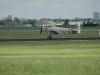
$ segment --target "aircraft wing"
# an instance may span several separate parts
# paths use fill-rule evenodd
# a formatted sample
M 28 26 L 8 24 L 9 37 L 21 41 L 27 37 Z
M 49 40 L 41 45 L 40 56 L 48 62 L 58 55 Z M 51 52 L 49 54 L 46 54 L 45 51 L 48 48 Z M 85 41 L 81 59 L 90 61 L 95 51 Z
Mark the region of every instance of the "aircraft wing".
M 47 31 L 51 33 L 52 34 L 56 34 L 54 35 L 60 34 L 55 31 Z

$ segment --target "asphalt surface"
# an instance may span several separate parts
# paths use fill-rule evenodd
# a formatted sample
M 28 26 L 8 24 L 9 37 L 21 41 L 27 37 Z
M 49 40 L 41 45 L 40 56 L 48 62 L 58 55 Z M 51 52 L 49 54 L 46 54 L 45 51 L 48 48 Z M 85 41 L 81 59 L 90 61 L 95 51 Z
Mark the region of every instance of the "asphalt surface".
M 62 41 L 75 40 L 100 40 L 100 37 L 92 37 L 90 38 L 56 38 L 48 39 L 44 38 L 36 39 L 0 39 L 0 42 L 8 42 L 21 41 L 34 41 L 32 42 L 38 41 L 42 41 L 40 42 L 45 41 Z

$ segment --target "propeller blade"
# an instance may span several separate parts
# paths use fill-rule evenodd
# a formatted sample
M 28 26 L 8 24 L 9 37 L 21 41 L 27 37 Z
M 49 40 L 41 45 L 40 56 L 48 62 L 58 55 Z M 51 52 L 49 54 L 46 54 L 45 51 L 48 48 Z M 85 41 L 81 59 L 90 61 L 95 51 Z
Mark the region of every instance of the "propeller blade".
M 42 33 L 42 27 L 41 25 L 40 34 Z

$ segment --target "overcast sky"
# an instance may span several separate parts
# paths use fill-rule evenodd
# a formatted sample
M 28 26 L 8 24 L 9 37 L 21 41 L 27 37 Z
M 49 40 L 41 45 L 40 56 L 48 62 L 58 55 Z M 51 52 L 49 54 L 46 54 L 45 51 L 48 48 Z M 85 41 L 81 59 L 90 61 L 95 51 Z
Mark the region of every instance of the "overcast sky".
M 93 18 L 93 12 L 100 12 L 100 0 L 0 0 L 0 19 L 4 18 L 2 17 L 7 17 L 8 15 L 12 15 L 12 17 L 16 17 L 30 19 L 34 19 L 49 18 L 53 19 L 57 18 L 68 19 L 72 19 L 76 17 L 83 18 Z

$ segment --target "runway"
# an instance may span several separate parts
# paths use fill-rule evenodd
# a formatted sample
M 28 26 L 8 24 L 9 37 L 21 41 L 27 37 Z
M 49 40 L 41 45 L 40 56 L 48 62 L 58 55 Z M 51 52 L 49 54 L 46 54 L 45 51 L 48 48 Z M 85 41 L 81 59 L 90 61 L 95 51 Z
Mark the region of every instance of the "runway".
M 32 42 L 38 41 L 42 41 L 40 42 L 45 41 L 62 41 L 75 40 L 100 40 L 100 37 L 90 37 L 92 38 L 88 37 L 90 38 L 87 37 L 85 38 L 54 38 L 50 39 L 42 38 L 34 39 L 36 38 L 30 39 L 31 38 L 27 39 L 0 39 L 0 42 L 12 42 L 16 41 L 14 42 L 19 41 L 24 41 L 22 42 L 27 41 L 31 41 L 29 42 L 34 41 Z

